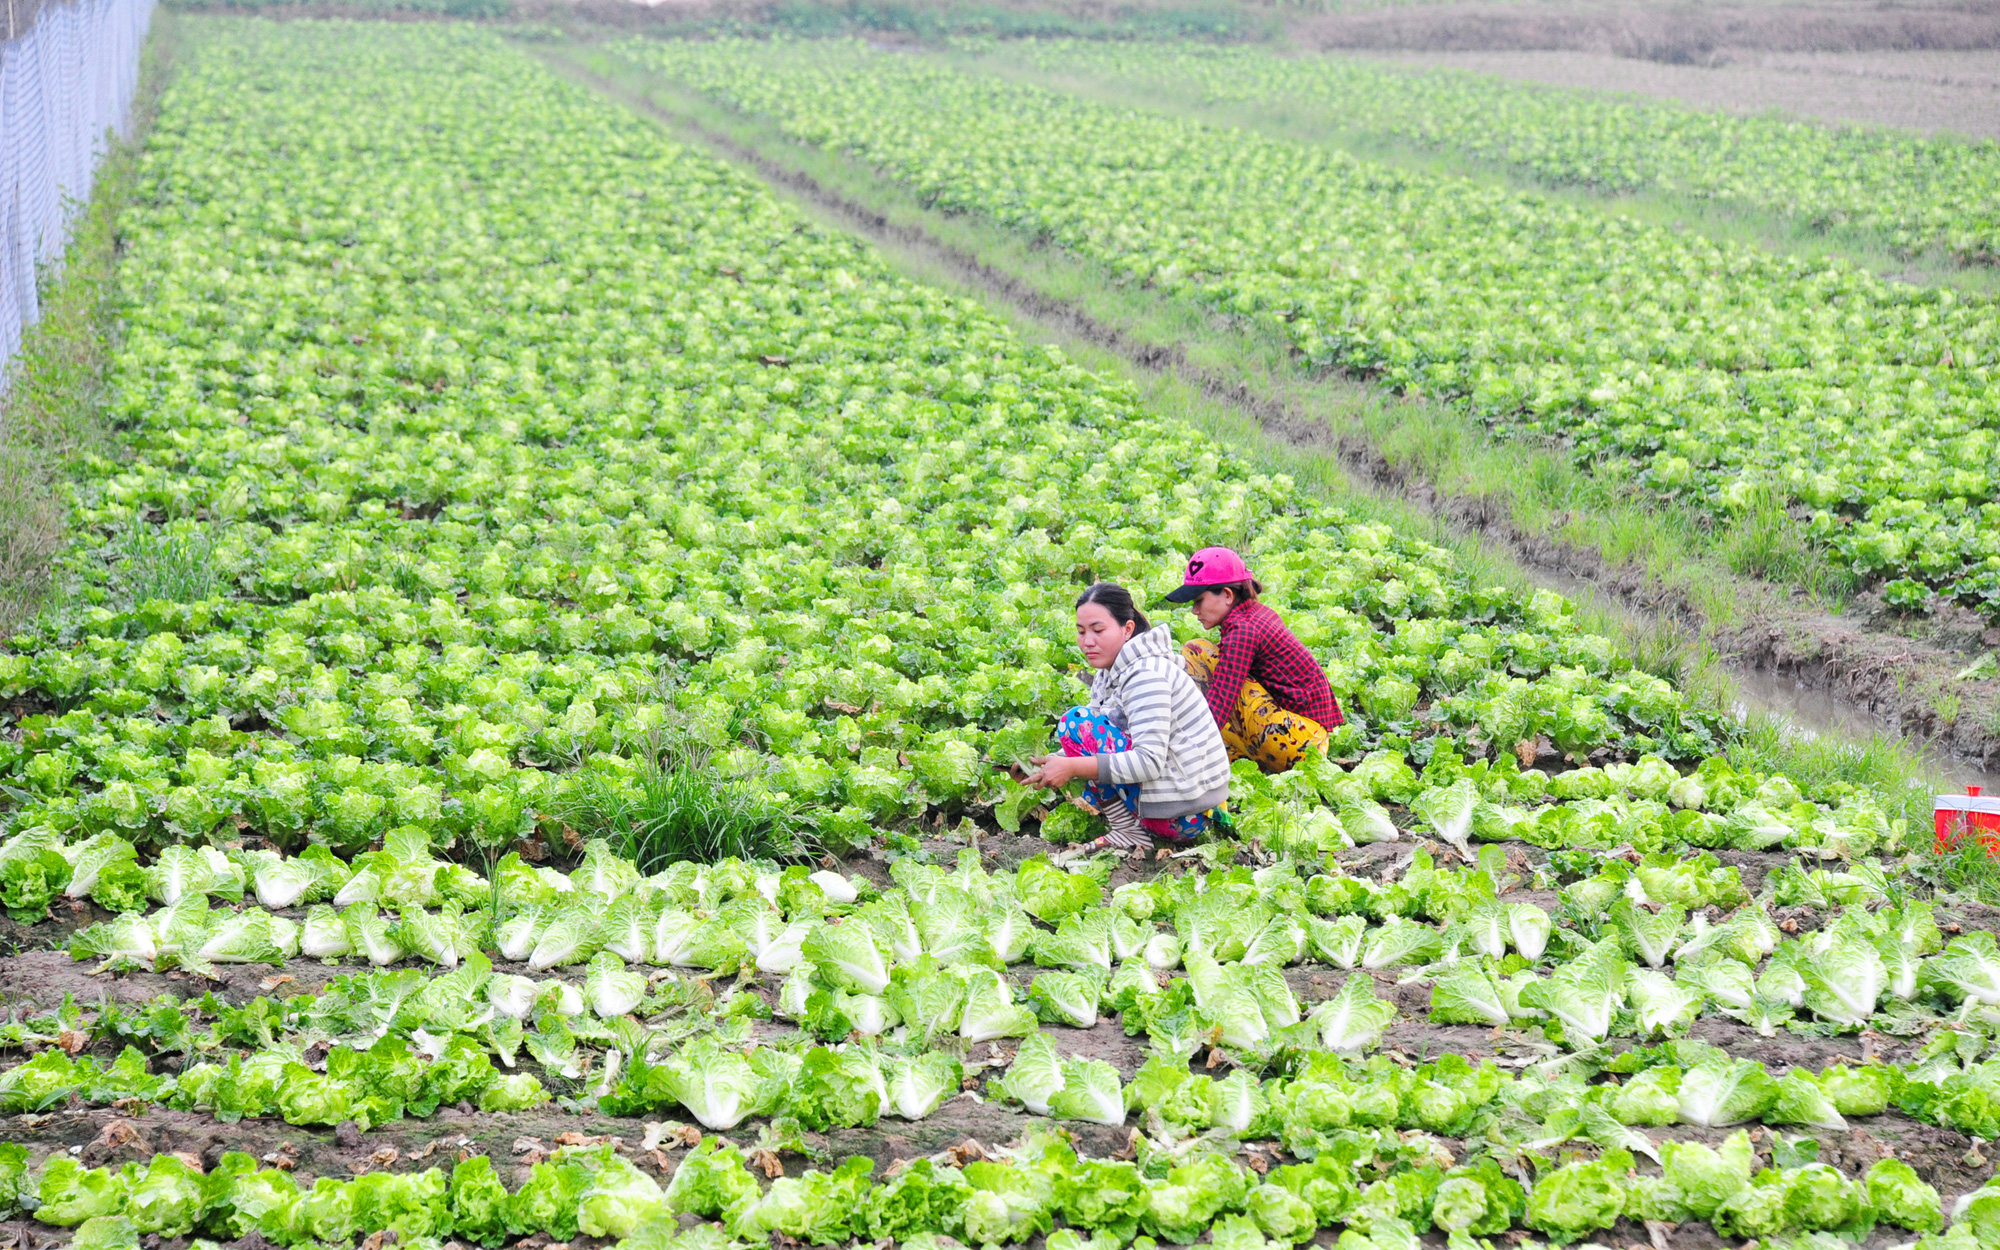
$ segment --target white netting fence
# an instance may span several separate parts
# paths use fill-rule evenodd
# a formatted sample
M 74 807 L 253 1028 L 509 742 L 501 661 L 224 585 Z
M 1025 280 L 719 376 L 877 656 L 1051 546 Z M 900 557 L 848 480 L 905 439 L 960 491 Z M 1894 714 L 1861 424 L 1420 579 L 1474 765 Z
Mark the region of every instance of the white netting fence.
M 156 0 L 73 0 L 48 4 L 29 0 L 0 0 L 0 389 L 6 385 L 6 369 L 38 311 L 37 278 L 42 266 L 61 257 L 76 208 L 89 198 L 97 165 L 107 146 L 107 131 L 125 132 L 137 82 L 140 51 Z

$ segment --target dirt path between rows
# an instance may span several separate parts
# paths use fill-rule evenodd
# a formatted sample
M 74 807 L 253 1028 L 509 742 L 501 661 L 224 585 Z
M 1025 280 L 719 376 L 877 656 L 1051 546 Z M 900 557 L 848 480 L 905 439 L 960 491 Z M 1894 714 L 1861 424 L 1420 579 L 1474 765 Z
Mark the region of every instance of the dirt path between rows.
M 1982 137 L 2000 137 L 2000 51 L 1876 52 L 1836 54 L 1746 54 L 1716 66 L 1664 64 L 1602 52 L 1570 50 L 1482 51 L 1367 51 L 1355 56 L 1405 65 L 1455 69 L 1590 91 L 1627 92 L 1677 101 L 1694 108 L 1752 114 L 1775 110 L 1788 115 L 1840 123 L 1868 124 Z
M 1450 493 L 1390 461 L 1366 439 L 1343 432 L 1239 378 L 1192 363 L 1182 345 L 1144 341 L 915 226 L 897 222 L 869 204 L 848 198 L 797 167 L 621 86 L 555 51 L 538 49 L 554 68 L 677 131 L 803 201 L 837 227 L 934 266 L 1048 332 L 1114 353 L 1138 370 L 1174 376 L 1211 399 L 1251 415 L 1265 432 L 1296 447 L 1333 456 L 1360 488 L 1403 501 L 1492 548 L 1537 581 L 1570 594 L 1595 591 L 1621 611 L 1665 620 L 1704 636 L 1729 667 L 1781 676 L 1807 690 L 1825 692 L 1888 733 L 1902 733 L 1974 783 L 1987 779 L 1968 770 L 2000 771 L 2000 681 L 1957 682 L 1954 677 L 1985 649 L 2000 647 L 2000 629 L 1988 629 L 1973 613 L 1949 608 L 1921 623 L 1922 637 L 1892 631 L 1880 610 L 1865 618 L 1833 615 L 1768 584 L 1745 582 L 1734 622 L 1719 628 L 1685 592 L 1661 585 L 1640 568 L 1609 562 L 1601 553 L 1518 526 L 1503 499 Z

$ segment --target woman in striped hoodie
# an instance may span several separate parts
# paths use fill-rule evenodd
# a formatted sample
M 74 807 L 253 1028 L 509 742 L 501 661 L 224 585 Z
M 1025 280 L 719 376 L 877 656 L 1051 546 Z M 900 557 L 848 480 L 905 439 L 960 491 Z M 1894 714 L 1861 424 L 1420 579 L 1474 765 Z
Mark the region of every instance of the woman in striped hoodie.
M 1172 843 L 1191 842 L 1225 811 L 1230 773 L 1228 753 L 1203 695 L 1188 674 L 1167 626 L 1152 627 L 1124 587 L 1100 582 L 1087 589 L 1076 603 L 1077 640 L 1087 662 L 1095 671 L 1089 703 L 1066 712 L 1056 730 L 1064 754 L 1035 760 L 1039 770 L 1025 778 L 1028 784 L 1057 788 L 1076 778 L 1087 782 L 1087 798 L 1105 817 L 1111 831 L 1085 848 L 1133 849 L 1150 847 L 1156 839 Z

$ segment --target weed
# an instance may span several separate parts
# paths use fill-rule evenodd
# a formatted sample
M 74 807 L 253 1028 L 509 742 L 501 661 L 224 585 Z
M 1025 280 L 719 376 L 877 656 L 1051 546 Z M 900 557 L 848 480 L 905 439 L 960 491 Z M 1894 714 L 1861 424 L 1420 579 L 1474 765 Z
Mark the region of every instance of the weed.
M 1726 564 L 1736 572 L 1771 581 L 1795 581 L 1811 562 L 1800 539 L 1797 525 L 1788 514 L 1779 493 L 1767 486 L 1758 488 L 1749 506 L 1721 536 L 1720 550 Z
M 714 769 L 707 750 L 678 728 L 654 734 L 638 758 L 638 772 L 629 780 L 594 771 L 581 774 L 581 783 L 558 813 L 563 822 L 584 837 L 603 837 L 648 875 L 681 860 L 709 863 L 725 858 L 794 860 L 810 857 L 818 848 L 805 814 L 790 801 L 778 802 Z
M 1567 896 L 1561 896 L 1558 901 L 1552 920 L 1556 928 L 1573 930 L 1589 941 L 1596 942 L 1602 935 L 1604 924 L 1601 914 Z
M 1907 879 L 1902 872 L 1885 869 L 1879 861 L 1870 858 L 1852 866 L 1852 874 L 1863 882 L 1882 898 L 1884 906 L 1899 909 L 1908 903 L 1912 894 Z
M 1933 697 L 1933 710 L 1940 724 L 1946 726 L 1955 725 L 1961 713 L 1962 699 L 1958 693 L 1940 691 Z
M 220 592 L 225 583 L 215 564 L 215 536 L 201 527 L 183 523 L 165 526 L 135 525 L 110 550 L 117 563 L 111 582 L 132 608 L 155 600 L 195 604 Z
M 1958 895 L 1984 903 L 2000 905 L 2000 859 L 1996 859 L 1982 838 L 1975 836 L 1965 836 L 1948 850 L 1937 855 L 1933 862 L 1931 874 L 1939 885 Z
M 1558 457 L 1550 455 L 1533 455 L 1520 458 L 1523 462 L 1522 491 L 1527 500 L 1547 508 L 1565 507 L 1574 498 L 1575 474 L 1572 467 Z

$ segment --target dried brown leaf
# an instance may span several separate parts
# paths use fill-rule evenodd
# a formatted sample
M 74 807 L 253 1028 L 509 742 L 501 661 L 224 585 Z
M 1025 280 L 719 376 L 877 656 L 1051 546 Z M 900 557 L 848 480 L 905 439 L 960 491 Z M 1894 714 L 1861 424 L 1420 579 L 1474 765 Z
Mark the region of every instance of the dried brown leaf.
M 144 1140 L 136 1124 L 128 1120 L 113 1120 L 106 1123 L 89 1146 L 91 1150 L 114 1151 L 128 1145 L 139 1144 Z
M 962 1167 L 969 1163 L 985 1160 L 990 1157 L 985 1147 L 974 1138 L 968 1137 L 961 1142 L 947 1147 L 933 1157 L 934 1161 L 946 1163 L 952 1166 Z

